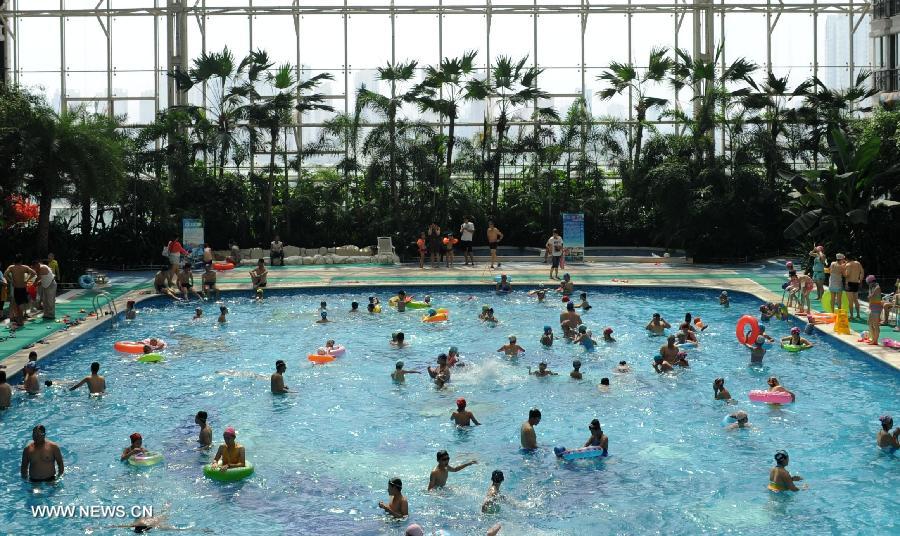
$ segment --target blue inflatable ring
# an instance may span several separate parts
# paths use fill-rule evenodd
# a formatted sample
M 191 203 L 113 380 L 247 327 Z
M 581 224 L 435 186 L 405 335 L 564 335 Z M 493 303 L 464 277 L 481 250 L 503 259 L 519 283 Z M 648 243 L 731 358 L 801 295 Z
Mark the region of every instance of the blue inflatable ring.
M 83 274 L 85 275 L 80 276 L 78 282 L 80 287 L 84 289 L 90 289 L 94 288 L 95 284 L 93 277 L 87 274 Z

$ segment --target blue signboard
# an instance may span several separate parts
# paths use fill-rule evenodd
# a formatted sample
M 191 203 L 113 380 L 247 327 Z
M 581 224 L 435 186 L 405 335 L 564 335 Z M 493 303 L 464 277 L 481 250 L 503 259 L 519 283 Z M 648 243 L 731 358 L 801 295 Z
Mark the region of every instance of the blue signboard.
M 182 239 L 184 247 L 189 251 L 202 246 L 204 242 L 204 228 L 203 221 L 200 219 L 183 218 L 183 235 Z
M 584 255 L 584 213 L 562 213 L 563 227 L 563 238 L 566 250 L 566 261 L 583 261 Z

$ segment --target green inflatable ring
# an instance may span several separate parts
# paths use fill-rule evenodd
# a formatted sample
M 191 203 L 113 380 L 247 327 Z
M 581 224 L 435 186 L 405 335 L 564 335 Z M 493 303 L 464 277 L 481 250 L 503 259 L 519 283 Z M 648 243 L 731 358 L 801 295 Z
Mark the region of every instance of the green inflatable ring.
M 149 452 L 142 454 L 136 454 L 128 458 L 128 463 L 133 466 L 142 467 L 146 467 L 155 465 L 163 461 L 164 458 L 162 454 L 157 452 Z
M 203 474 L 210 479 L 223 482 L 232 482 L 244 479 L 252 475 L 254 471 L 254 467 L 250 462 L 246 462 L 244 467 L 230 468 L 224 471 L 215 468 L 210 465 L 203 465 Z
M 789 352 L 797 352 L 805 350 L 811 348 L 810 346 L 800 345 L 786 344 L 782 344 L 781 347 Z
M 831 304 L 832 300 L 831 297 L 832 293 L 826 289 L 822 296 L 821 303 L 823 311 L 828 312 L 831 308 Z M 847 311 L 850 309 L 848 296 L 846 292 L 842 292 L 841 303 L 840 309 Z
M 159 362 L 164 361 L 164 357 L 160 354 L 156 353 L 148 353 L 150 354 L 145 354 L 141 356 L 137 359 L 138 362 L 147 363 L 155 363 Z
M 412 301 L 407 303 L 406 304 L 406 308 L 411 309 L 423 309 L 431 307 L 433 305 L 423 302 L 416 301 Z

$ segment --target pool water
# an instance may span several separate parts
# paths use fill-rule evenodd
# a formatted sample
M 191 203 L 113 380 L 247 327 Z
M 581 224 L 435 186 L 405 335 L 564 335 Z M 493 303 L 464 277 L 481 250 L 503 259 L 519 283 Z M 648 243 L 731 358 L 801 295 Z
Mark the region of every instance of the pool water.
M 124 523 L 128 519 L 33 519 L 31 505 L 151 505 L 159 512 L 167 502 L 170 523 L 227 534 L 399 534 L 409 521 L 457 535 L 480 534 L 499 521 L 511 535 L 628 533 L 896 533 L 900 459 L 874 447 L 879 414 L 900 414 L 900 374 L 817 333 L 815 349 L 793 354 L 770 348 L 762 368 L 750 368 L 748 351 L 735 343 L 734 328 L 738 316 L 758 309 L 758 299 L 734 292 L 730 309 L 720 308 L 714 290 L 589 288 L 592 310 L 582 316 L 599 340 L 603 327 L 614 327 L 616 344 L 600 343 L 593 354 L 559 340 L 549 351 L 537 343 L 544 324 L 558 328 L 559 298 L 538 304 L 522 291 L 500 297 L 482 287 L 406 289 L 450 309 L 450 323 L 422 324 L 419 311 L 347 314 L 350 302 L 377 292 L 386 303 L 389 290 L 355 289 L 272 292 L 261 304 L 250 301 L 249 293 L 224 295 L 231 312 L 225 325 L 216 324 L 217 306 L 207 302 L 203 320 L 190 322 L 195 304 L 178 305 L 156 299 L 139 307 L 139 319 L 95 331 L 41 363 L 42 379 L 75 380 L 87 375 L 90 362 L 100 360 L 110 393 L 99 399 L 53 387 L 33 399 L 18 395 L 13 408 L 0 416 L 0 532 L 13 534 L 92 533 L 92 528 Z M 241 483 L 221 484 L 202 477 L 201 467 L 212 455 L 195 449 L 197 410 L 208 410 L 216 446 L 226 425 L 235 426 L 257 473 Z M 658 376 L 649 365 L 663 339 L 649 338 L 643 327 L 656 310 L 674 324 L 688 310 L 709 324 L 699 349 L 689 351 L 690 369 Z M 36 422 L 46 425 L 49 439 L 60 443 L 67 463 L 65 478 L 55 485 L 31 485 L 18 479 L 20 455 Z M 389 376 L 397 359 L 420 371 L 451 345 L 459 346 L 467 366 L 455 369 L 450 385 L 438 391 L 426 375 L 408 375 L 405 385 L 394 385 Z M 589 436 L 588 422 L 599 418 L 610 441 L 610 459 L 558 462 L 552 446 L 580 447 Z M 795 495 L 765 491 L 774 451 L 788 449 L 791 470 L 804 476 L 809 489 Z M 166 362 L 146 365 L 112 350 L 113 342 L 154 336 L 167 339 Z M 139 469 L 117 461 L 134 431 L 142 432 L 146 448 L 165 452 L 165 465 Z M 798 396 L 796 404 L 779 407 L 747 402 L 747 391 L 765 388 L 768 375 L 775 375 Z M 388 521 L 376 503 L 388 500 L 386 481 L 400 476 L 412 513 L 407 523 Z M 477 458 L 478 464 L 450 475 L 447 489 L 425 492 L 439 449 L 449 450 L 453 465 Z M 519 428 L 531 407 L 540 407 L 544 418 L 536 428 L 541 450 L 530 455 L 519 451 Z M 484 515 L 479 508 L 495 468 L 506 474 L 503 490 L 509 499 L 496 514 Z M 305 356 L 330 337 L 349 348 L 345 356 L 328 365 L 312 366 Z M 448 421 L 457 397 L 465 397 L 482 426 L 461 430 Z M 286 383 L 296 394 L 272 396 L 268 379 L 278 358 L 287 361 Z M 728 432 L 722 429 L 723 416 L 740 408 L 748 411 L 753 427 L 748 431 Z M 513 363 L 495 352 L 514 333 L 527 352 Z M 712 381 L 722 375 L 737 405 L 713 400 Z M 545 359 L 559 377 L 530 378 L 525 369 Z M 483 303 L 493 304 L 500 325 L 484 325 L 476 319 Z M 411 347 L 393 350 L 388 343 L 392 330 L 404 330 Z M 326 299 L 333 323 L 316 325 L 318 301 Z M 767 330 L 775 338 L 787 334 L 793 323 L 772 320 Z M 582 382 L 567 377 L 575 357 L 584 362 Z M 620 359 L 635 367 L 631 374 L 612 373 Z M 601 377 L 611 378 L 609 393 L 597 389 Z

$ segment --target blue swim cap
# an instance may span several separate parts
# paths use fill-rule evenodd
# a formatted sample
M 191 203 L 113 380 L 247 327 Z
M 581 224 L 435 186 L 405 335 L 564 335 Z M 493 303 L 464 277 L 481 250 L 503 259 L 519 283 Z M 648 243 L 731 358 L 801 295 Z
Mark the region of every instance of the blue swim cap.
M 448 353 L 457 353 L 458 355 L 458 348 L 455 346 L 451 346 L 449 349 Z
M 428 312 L 428 316 L 435 316 L 437 313 L 435 309 L 429 309 Z
M 557 457 L 561 457 L 566 450 L 566 448 L 562 446 L 557 446 L 553 448 L 554 452 Z
M 659 355 L 658 355 L 654 357 L 654 361 L 658 363 L 659 362 L 663 361 L 663 357 Z
M 545 325 L 543 329 L 545 333 L 548 332 L 552 331 L 552 330 L 551 326 L 547 325 Z

